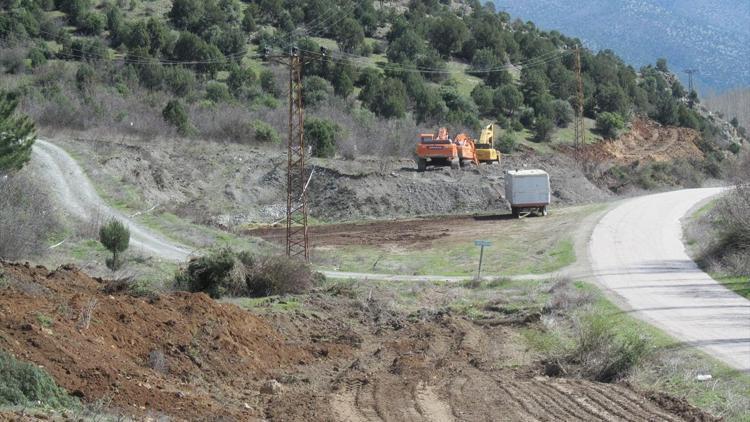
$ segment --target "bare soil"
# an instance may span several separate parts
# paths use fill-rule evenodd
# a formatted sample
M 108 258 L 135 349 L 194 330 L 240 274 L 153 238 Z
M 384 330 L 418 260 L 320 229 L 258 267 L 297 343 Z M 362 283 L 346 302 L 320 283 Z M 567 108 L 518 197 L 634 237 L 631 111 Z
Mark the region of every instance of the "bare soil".
M 167 211 L 192 221 L 226 229 L 236 229 L 247 225 L 270 224 L 284 217 L 286 205 L 286 152 L 279 146 L 248 146 L 229 143 L 177 140 L 132 140 L 92 139 L 79 136 L 63 136 L 58 134 L 51 140 L 76 156 L 88 175 L 109 201 L 134 211 L 147 210 L 158 204 L 153 213 Z M 312 159 L 314 171 L 310 184 L 310 215 L 318 220 L 330 222 L 413 217 L 431 215 L 505 212 L 508 206 L 504 199 L 503 170 L 527 167 L 542 168 L 550 172 L 554 204 L 572 204 L 596 202 L 609 199 L 612 195 L 589 182 L 574 159 L 563 154 L 542 156 L 529 152 L 520 152 L 503 158 L 501 165 L 470 166 L 457 171 L 439 167 L 419 174 L 412 159 L 363 156 L 352 160 Z
M 148 298 L 135 298 L 117 291 L 115 284 L 92 278 L 69 266 L 52 271 L 17 264 L 1 263 L 5 284 L 0 290 L 0 346 L 19 357 L 43 366 L 63 386 L 86 402 L 110 397 L 113 411 L 136 417 L 157 414 L 179 419 L 353 421 L 558 420 L 711 420 L 710 416 L 681 401 L 658 394 L 643 394 L 624 384 L 602 384 L 579 379 L 548 378 L 520 340 L 518 330 L 525 324 L 534 324 L 535 318 L 509 319 L 505 315 L 484 324 L 438 309 L 424 309 L 409 314 L 395 310 L 377 294 L 362 298 L 347 293 L 346 289 L 321 291 L 296 298 L 303 303 L 302 309 L 264 312 L 260 317 L 231 304 L 218 303 L 201 294 L 176 293 Z M 92 299 L 97 300 L 88 329 L 80 324 L 81 309 Z M 148 362 L 153 350 L 163 350 L 166 364 L 159 368 Z M 279 383 L 275 388 L 267 388 L 271 379 Z
M 581 153 L 583 159 L 590 162 L 629 165 L 636 163 L 669 161 L 677 159 L 694 159 L 703 158 L 704 154 L 698 146 L 701 136 L 699 132 L 689 128 L 671 127 L 663 126 L 652 120 L 644 118 L 636 118 L 632 123 L 631 129 L 617 139 L 604 141 L 586 146 Z

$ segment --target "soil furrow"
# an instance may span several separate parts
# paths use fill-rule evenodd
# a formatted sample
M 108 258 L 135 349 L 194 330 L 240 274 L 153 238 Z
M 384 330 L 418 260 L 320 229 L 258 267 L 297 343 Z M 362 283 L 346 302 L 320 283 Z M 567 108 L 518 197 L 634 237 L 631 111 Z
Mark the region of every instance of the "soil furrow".
M 635 422 L 639 420 L 633 417 L 636 415 L 629 415 L 628 410 L 623 408 L 620 404 L 611 399 L 607 396 L 603 395 L 590 387 L 591 386 L 584 386 L 582 392 L 605 411 L 625 421 Z M 637 416 L 642 418 L 642 414 Z
M 578 420 L 587 419 L 594 415 L 588 412 L 587 410 L 576 403 L 572 397 L 565 395 L 561 395 L 558 391 L 551 388 L 546 381 L 540 381 L 533 384 L 537 387 L 537 391 L 553 404 L 560 408 L 563 412 L 569 414 L 573 419 L 571 420 Z
M 612 387 L 615 391 L 619 391 L 621 394 L 626 395 L 629 400 L 645 412 L 653 414 L 664 420 L 673 421 L 677 422 L 682 421 L 682 418 L 676 417 L 665 412 L 647 399 L 630 390 L 629 390 L 622 386 L 616 385 L 612 385 Z M 601 386 L 596 388 L 602 388 Z
M 504 385 L 497 383 L 498 387 L 505 393 L 512 403 L 516 404 L 516 407 L 523 411 L 519 415 L 527 414 L 539 420 L 547 420 L 537 411 L 532 410 L 529 406 L 529 404 L 522 399 L 523 395 L 514 394 L 511 389 Z

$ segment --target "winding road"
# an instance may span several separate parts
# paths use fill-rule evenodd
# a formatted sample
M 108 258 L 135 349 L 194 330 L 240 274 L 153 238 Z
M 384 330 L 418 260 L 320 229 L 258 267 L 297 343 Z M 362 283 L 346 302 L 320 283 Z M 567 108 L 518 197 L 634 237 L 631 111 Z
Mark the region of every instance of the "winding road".
M 573 266 L 562 270 L 557 274 L 596 281 L 624 310 L 661 328 L 676 338 L 704 350 L 739 370 L 750 371 L 750 302 L 725 288 L 699 269 L 686 253 L 682 240 L 681 218 L 698 203 L 721 193 L 723 188 L 683 190 L 639 197 L 617 203 L 595 226 L 589 240 L 587 224 L 581 225 L 583 249 L 588 239 L 588 252 Z M 100 197 L 76 161 L 62 149 L 45 140 L 37 140 L 33 150 L 32 168 L 51 190 L 70 217 L 85 222 L 95 216 L 116 217 L 126 222 L 131 230 L 131 244 L 143 252 L 169 260 L 183 261 L 191 254 L 189 248 L 172 242 L 142 226 L 136 221 L 111 207 Z M 461 281 L 468 278 L 437 276 L 420 276 L 325 272 L 328 277 L 402 281 Z M 519 279 L 537 279 L 552 275 L 541 274 L 513 277 Z
M 740 370 L 750 373 L 750 301 L 729 290 L 699 269 L 685 251 L 680 220 L 699 202 L 724 192 L 722 188 L 683 190 L 651 195 L 630 199 L 608 212 L 595 227 L 589 246 L 589 260 L 594 279 L 618 299 L 620 307 L 664 330 L 689 345 L 698 347 Z

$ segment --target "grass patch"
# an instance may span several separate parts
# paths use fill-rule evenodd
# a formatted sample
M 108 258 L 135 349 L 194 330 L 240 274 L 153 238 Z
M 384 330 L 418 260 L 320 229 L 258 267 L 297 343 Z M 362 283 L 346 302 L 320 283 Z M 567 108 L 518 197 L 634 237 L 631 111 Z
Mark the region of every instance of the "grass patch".
M 720 274 L 712 273 L 711 276 L 713 278 L 717 281 L 722 284 L 730 290 L 746 298 L 746 299 L 750 299 L 750 277 L 746 276 L 739 276 Z
M 303 305 L 297 297 L 285 295 L 281 296 L 275 295 L 273 296 L 254 298 L 246 298 L 230 299 L 226 301 L 235 304 L 245 309 L 257 312 L 282 313 L 297 311 L 302 309 Z
M 576 226 L 571 221 L 578 221 L 593 213 L 600 211 L 603 207 L 595 205 L 557 209 L 547 217 L 507 221 L 487 221 L 486 240 L 492 241 L 492 246 L 485 248 L 482 270 L 484 276 L 499 277 L 523 274 L 540 274 L 555 271 L 576 261 L 573 241 L 568 231 Z M 323 270 L 389 274 L 462 276 L 469 277 L 476 275 L 480 251 L 474 244 L 475 237 L 457 235 L 415 245 L 388 244 L 373 245 L 319 246 L 313 249 L 312 262 Z

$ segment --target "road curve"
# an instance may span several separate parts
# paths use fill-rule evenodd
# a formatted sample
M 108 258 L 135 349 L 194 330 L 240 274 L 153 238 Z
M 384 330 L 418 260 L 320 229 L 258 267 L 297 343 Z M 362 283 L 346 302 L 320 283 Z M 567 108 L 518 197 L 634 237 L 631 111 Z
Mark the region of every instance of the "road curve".
M 32 167 L 38 177 L 53 194 L 55 201 L 69 218 L 84 222 L 91 222 L 94 216 L 102 220 L 114 217 L 124 222 L 129 228 L 131 235 L 130 243 L 131 247 L 147 254 L 174 261 L 184 261 L 191 253 L 189 249 L 173 242 L 143 227 L 131 218 L 109 206 L 98 194 L 76 161 L 62 149 L 45 140 L 37 139 L 33 147 L 32 156 Z
M 640 197 L 628 200 L 607 213 L 595 228 L 589 246 L 589 260 L 594 278 L 604 289 L 613 294 L 626 311 L 659 327 L 686 344 L 700 348 L 739 370 L 750 372 L 750 301 L 730 291 L 699 269 L 686 252 L 682 239 L 681 219 L 698 203 L 722 192 L 723 188 L 682 190 Z

